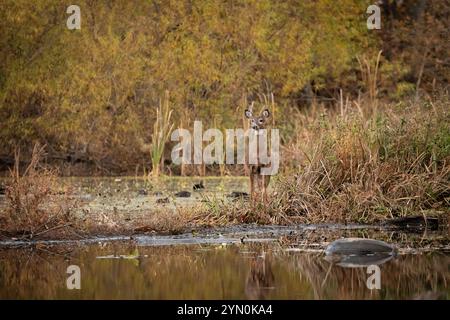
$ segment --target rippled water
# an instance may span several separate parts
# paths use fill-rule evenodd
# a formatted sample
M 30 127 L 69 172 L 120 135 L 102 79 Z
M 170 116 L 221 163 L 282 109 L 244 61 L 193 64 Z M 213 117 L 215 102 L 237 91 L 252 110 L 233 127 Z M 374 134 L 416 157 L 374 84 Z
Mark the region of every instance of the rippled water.
M 95 239 L 89 241 L 68 243 L 40 242 L 25 246 L 19 243 L 13 248 L 10 243 L 0 243 L 0 299 L 71 299 L 289 299 L 448 299 L 450 279 L 450 254 L 447 233 L 406 234 L 394 231 L 344 226 L 302 226 L 294 228 L 244 226 L 193 234 L 173 236 L 136 236 L 132 238 Z M 380 263 L 381 279 L 381 290 L 369 290 L 366 285 L 368 276 L 366 267 L 342 267 L 325 259 L 324 248 L 333 240 L 349 236 L 367 237 L 381 239 L 395 245 L 399 250 L 398 256 Z M 81 290 L 70 290 L 66 288 L 67 270 L 68 265 L 79 265 L 81 272 Z

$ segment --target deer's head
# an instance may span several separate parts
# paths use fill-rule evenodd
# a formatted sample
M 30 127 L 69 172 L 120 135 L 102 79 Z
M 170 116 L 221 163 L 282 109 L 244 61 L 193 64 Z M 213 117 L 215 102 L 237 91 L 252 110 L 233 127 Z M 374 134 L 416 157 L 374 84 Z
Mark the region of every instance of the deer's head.
M 265 129 L 268 122 L 267 120 L 269 119 L 271 115 L 269 110 L 267 108 L 263 109 L 263 110 L 260 115 L 254 115 L 252 109 L 253 103 L 249 108 L 245 110 L 245 115 L 247 119 L 249 119 L 250 124 L 250 128 L 255 130 L 257 131 L 261 129 Z

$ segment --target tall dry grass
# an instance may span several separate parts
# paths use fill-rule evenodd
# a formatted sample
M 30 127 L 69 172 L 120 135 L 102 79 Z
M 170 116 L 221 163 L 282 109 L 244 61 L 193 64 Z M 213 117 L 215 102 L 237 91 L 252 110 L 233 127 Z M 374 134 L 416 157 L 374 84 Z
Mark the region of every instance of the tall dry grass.
M 293 159 L 300 163 L 293 177 L 279 182 L 277 188 L 279 205 L 287 215 L 301 217 L 308 221 L 358 221 L 369 222 L 378 221 L 390 217 L 404 216 L 413 213 L 422 213 L 430 209 L 441 210 L 449 207 L 450 185 L 450 118 L 448 97 L 444 97 L 437 101 L 412 102 L 403 104 L 380 106 L 380 110 L 376 113 L 360 108 L 349 109 L 344 115 L 331 111 L 322 110 L 314 115 L 305 126 L 300 126 L 299 131 L 288 147 L 293 151 Z
M 366 104 L 356 101 L 347 101 L 344 106 L 337 105 L 334 109 L 316 105 L 310 110 L 289 115 L 297 126 L 282 148 L 283 174 L 271 186 L 272 192 L 269 205 L 216 201 L 198 211 L 196 222 L 208 224 L 223 224 L 227 222 L 289 223 L 300 222 L 312 223 L 323 222 L 357 222 L 372 223 L 390 218 L 411 215 L 436 213 L 444 216 L 449 214 L 450 200 L 450 126 L 449 97 L 445 96 L 435 101 L 410 102 L 398 104 L 380 104 L 375 113 L 370 102 Z
M 32 154 L 30 162 L 23 172 L 21 172 L 20 165 L 19 152 L 16 153 L 14 166 L 10 170 L 10 178 L 7 183 L 6 188 L 6 209 L 1 213 L 0 220 L 0 230 L 4 233 L 11 235 L 27 238 L 32 238 L 43 235 L 49 232 L 62 231 L 72 226 L 77 221 L 73 215 L 76 205 L 76 201 L 71 197 L 69 188 L 63 189 L 57 180 L 58 176 L 56 171 L 45 166 L 41 161 L 45 153 L 45 146 L 35 145 Z

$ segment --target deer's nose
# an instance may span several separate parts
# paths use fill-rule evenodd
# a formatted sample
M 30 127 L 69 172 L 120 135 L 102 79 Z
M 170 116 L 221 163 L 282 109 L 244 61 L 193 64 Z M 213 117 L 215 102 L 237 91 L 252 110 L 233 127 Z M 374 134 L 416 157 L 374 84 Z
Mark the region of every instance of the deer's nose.
M 256 125 L 254 125 L 253 124 L 252 129 L 257 130 L 260 128 Z

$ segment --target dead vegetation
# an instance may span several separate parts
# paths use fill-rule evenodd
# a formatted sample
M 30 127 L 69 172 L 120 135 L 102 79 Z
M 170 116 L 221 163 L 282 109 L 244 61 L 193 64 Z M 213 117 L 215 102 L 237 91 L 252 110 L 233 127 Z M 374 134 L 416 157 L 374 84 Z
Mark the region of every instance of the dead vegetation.
M 53 238 L 66 239 L 81 239 L 87 236 L 97 235 L 128 234 L 147 232 L 170 233 L 178 233 L 186 229 L 191 219 L 190 212 L 179 213 L 164 209 L 143 213 L 130 218 L 122 215 L 109 212 L 93 212 L 82 209 L 81 202 L 70 187 L 63 185 L 56 170 L 48 167 L 42 163 L 45 153 L 45 146 L 35 145 L 30 162 L 25 168 L 21 168 L 19 152 L 15 154 L 15 164 L 10 170 L 10 175 L 6 183 L 5 192 L 4 210 L 0 211 L 0 236 L 20 240 L 49 239 Z
M 376 223 L 389 218 L 428 214 L 448 216 L 450 203 L 450 120 L 448 95 L 436 101 L 426 101 L 382 106 L 375 112 L 370 108 L 365 109 L 359 102 L 347 103 L 334 109 L 327 109 L 317 106 L 307 113 L 299 113 L 295 115 L 298 124 L 292 137 L 282 150 L 285 172 L 272 186 L 272 195 L 268 206 L 244 202 L 232 203 L 217 200 L 198 210 L 195 219 L 196 223 L 211 225 L 233 223 L 288 224 L 292 223 L 347 222 Z
M 361 108 L 358 112 L 347 111 L 337 114 L 326 114 L 313 118 L 312 125 L 304 127 L 291 149 L 304 165 L 290 178 L 281 181 L 277 187 L 277 208 L 290 216 L 298 216 L 309 222 L 337 221 L 342 222 L 375 222 L 390 218 L 442 210 L 448 210 L 450 199 L 450 116 L 448 107 L 449 101 L 447 96 L 437 101 L 412 102 L 407 104 L 385 105 L 382 110 L 371 114 Z
M 195 226 L 192 223 L 192 211 L 188 210 L 181 210 L 177 212 L 174 212 L 166 210 L 158 210 L 147 215 L 138 220 L 134 221 L 132 229 L 134 233 L 151 232 L 163 233 L 170 234 L 178 234 L 187 231 L 188 228 Z
M 147 232 L 178 233 L 194 228 L 242 223 L 278 224 L 336 222 L 377 223 L 392 218 L 416 215 L 448 217 L 450 204 L 450 130 L 449 97 L 445 95 L 439 99 L 390 105 L 380 103 L 376 111 L 358 101 L 341 103 L 332 109 L 317 105 L 307 111 L 289 115 L 299 125 L 291 132 L 286 132 L 282 149 L 283 171 L 277 179 L 272 179 L 268 204 L 254 203 L 240 199 L 231 201 L 219 198 L 211 199 L 197 207 L 178 208 L 174 211 L 162 208 L 127 217 L 109 213 L 80 212 L 69 188 L 61 186 L 57 180 L 57 172 L 40 163 L 45 148 L 35 146 L 31 163 L 21 173 L 18 154 L 15 165 L 10 171 L 10 179 L 6 189 L 6 207 L 0 218 L 0 230 L 3 235 L 26 238 L 49 236 L 68 237 L 98 234 L 127 234 Z
M 10 170 L 10 176 L 5 188 L 6 202 L 5 210 L 1 213 L 0 226 L 1 233 L 30 239 L 46 234 L 50 232 L 55 233 L 67 232 L 68 229 L 73 227 L 77 220 L 73 215 L 76 204 L 76 200 L 71 197 L 71 192 L 69 188 L 61 186 L 58 182 L 58 176 L 56 171 L 47 167 L 40 162 L 45 152 L 45 147 L 36 144 L 32 153 L 31 160 L 27 167 L 21 173 L 19 152 L 16 152 L 14 166 Z

